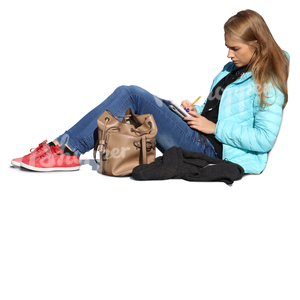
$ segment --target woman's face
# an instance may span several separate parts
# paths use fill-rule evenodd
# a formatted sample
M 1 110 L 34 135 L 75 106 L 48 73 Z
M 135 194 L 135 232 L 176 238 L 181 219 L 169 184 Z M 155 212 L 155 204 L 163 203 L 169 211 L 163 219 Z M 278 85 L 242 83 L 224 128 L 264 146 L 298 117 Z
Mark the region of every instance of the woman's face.
M 226 33 L 225 34 L 225 44 L 229 50 L 228 53 L 227 57 L 229 58 L 235 63 L 236 67 L 241 67 L 247 65 L 252 57 L 255 51 L 254 47 L 252 47 L 246 44 L 233 39 Z

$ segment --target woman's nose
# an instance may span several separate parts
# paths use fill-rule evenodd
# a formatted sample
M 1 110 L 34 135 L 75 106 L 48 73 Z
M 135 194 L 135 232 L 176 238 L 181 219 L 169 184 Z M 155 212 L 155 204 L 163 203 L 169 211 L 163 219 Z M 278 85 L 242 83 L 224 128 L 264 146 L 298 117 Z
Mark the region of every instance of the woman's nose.
M 230 49 L 229 48 L 227 57 L 229 58 L 233 58 L 234 56 L 233 51 Z

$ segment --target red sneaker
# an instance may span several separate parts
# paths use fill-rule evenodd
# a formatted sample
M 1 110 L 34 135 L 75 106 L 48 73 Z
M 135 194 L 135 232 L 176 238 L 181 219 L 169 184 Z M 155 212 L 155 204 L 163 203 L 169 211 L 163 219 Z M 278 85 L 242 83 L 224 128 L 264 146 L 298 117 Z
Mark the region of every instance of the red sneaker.
M 20 164 L 23 158 L 23 157 L 19 158 L 16 158 L 11 161 L 11 163 L 13 166 L 20 167 Z
M 49 151 L 47 151 L 38 156 L 24 157 L 20 164 L 22 168 L 23 167 L 30 170 L 47 172 L 52 171 L 67 171 L 78 170 L 80 167 L 79 157 L 75 155 L 65 155 L 58 145 L 56 146 L 51 146 Z
M 45 152 L 50 151 L 50 147 L 47 143 L 47 140 L 46 140 L 39 144 L 40 145 L 36 148 L 32 148 L 30 151 L 31 153 L 27 155 L 23 156 L 25 157 L 16 158 L 11 161 L 11 164 L 15 166 L 20 167 L 20 164 L 23 159 L 24 158 L 28 159 L 31 157 L 36 157 L 40 155 Z

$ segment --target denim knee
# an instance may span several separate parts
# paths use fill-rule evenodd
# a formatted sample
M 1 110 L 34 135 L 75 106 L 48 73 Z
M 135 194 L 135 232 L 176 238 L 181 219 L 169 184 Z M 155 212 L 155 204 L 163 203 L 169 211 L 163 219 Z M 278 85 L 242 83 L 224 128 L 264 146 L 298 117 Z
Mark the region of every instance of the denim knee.
M 142 88 L 138 86 L 134 85 L 122 85 L 118 87 L 117 87 L 115 91 L 116 92 L 123 93 L 121 92 L 126 92 L 130 95 L 139 94 L 144 92 L 146 91 Z

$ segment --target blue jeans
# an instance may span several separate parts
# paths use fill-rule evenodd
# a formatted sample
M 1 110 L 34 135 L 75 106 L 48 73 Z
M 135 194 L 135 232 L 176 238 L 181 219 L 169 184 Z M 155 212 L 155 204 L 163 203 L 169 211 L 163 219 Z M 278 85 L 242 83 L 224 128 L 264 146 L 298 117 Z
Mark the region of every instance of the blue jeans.
M 189 127 L 188 124 L 173 112 L 159 99 L 142 88 L 135 86 L 120 86 L 104 101 L 86 115 L 76 124 L 70 129 L 56 139 L 61 145 L 67 144 L 74 152 L 78 156 L 92 149 L 98 137 L 97 119 L 105 110 L 109 110 L 114 116 L 123 116 L 129 106 L 134 114 L 142 114 L 151 113 L 153 116 L 157 125 L 158 131 L 156 138 L 157 142 L 157 147 L 162 153 L 173 146 L 180 147 L 185 150 L 205 153 L 209 156 L 216 158 L 217 154 L 211 143 L 203 136 L 199 140 L 199 132 Z

